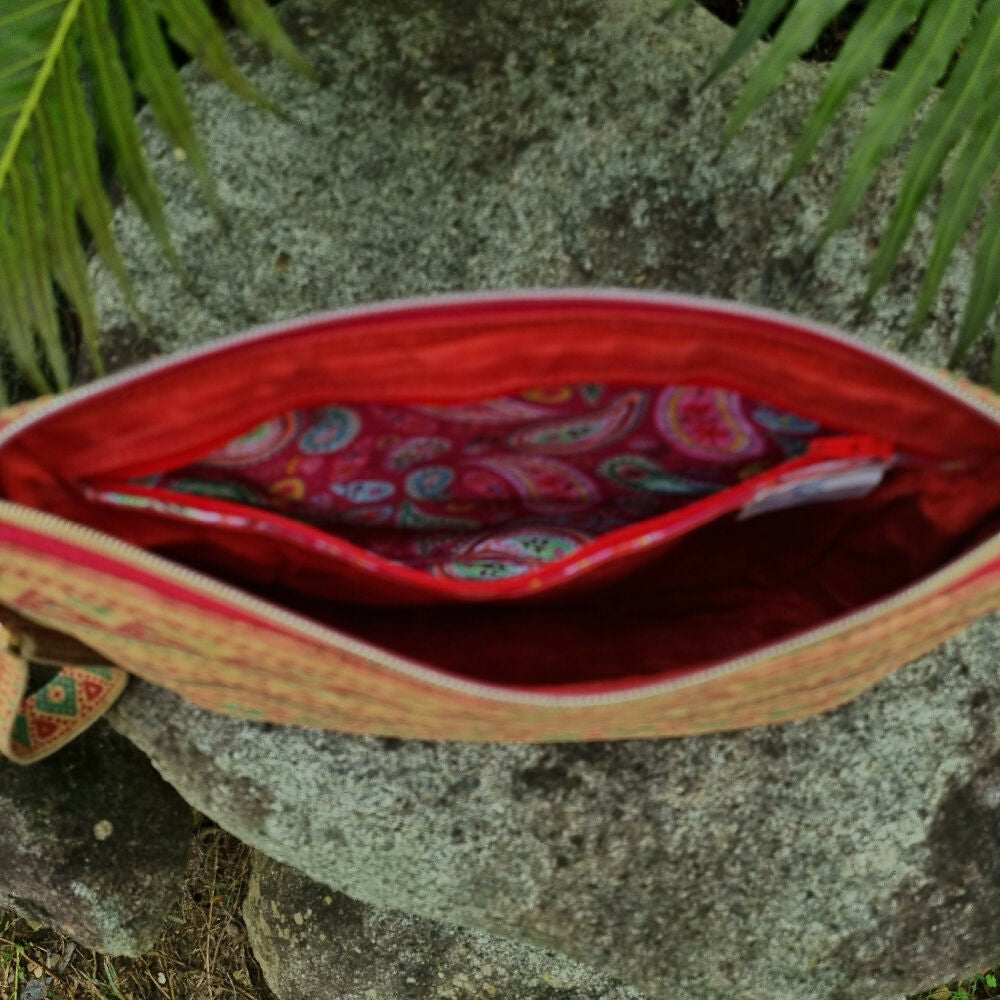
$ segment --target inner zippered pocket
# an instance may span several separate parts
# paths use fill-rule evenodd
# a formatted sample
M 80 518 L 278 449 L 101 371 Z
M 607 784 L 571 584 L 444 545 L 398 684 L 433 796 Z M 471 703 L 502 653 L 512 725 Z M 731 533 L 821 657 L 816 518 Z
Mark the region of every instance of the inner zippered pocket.
M 85 499 L 174 522 L 173 545 L 193 542 L 226 533 L 267 578 L 289 575 L 288 564 L 326 565 L 326 576 L 291 571 L 301 588 L 334 599 L 376 603 L 513 599 L 564 589 L 573 581 L 595 584 L 647 562 L 684 534 L 727 514 L 749 517 L 784 506 L 863 496 L 875 489 L 895 459 L 893 445 L 870 435 L 846 434 L 729 389 L 699 385 L 642 386 L 575 383 L 455 404 L 395 403 L 334 404 L 280 413 L 219 446 L 189 450 L 182 465 L 159 468 L 151 457 L 140 466 L 84 482 Z

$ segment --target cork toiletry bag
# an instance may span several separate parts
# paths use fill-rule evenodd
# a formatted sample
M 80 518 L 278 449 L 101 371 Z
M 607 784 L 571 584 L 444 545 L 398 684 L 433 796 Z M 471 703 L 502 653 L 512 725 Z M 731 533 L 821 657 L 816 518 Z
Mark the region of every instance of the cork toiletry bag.
M 25 763 L 56 750 L 102 714 L 134 673 L 212 711 L 271 722 L 398 737 L 475 741 L 553 741 L 671 736 L 741 728 L 804 717 L 841 704 L 1000 605 L 1000 397 L 806 321 L 738 305 L 665 295 L 572 291 L 456 296 L 355 308 L 253 330 L 0 414 L 0 751 Z

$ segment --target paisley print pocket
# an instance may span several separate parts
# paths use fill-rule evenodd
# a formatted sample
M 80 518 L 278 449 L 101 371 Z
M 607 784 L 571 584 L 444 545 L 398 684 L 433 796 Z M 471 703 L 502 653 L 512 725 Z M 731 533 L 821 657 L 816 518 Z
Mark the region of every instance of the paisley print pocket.
M 195 464 L 134 483 L 257 507 L 324 528 L 386 559 L 455 579 L 479 580 L 512 578 L 565 558 L 596 537 L 673 511 L 733 486 L 807 449 L 812 438 L 829 432 L 809 419 L 715 386 L 616 386 L 587 383 L 530 389 L 506 396 L 449 405 L 353 403 L 285 413 L 263 422 Z

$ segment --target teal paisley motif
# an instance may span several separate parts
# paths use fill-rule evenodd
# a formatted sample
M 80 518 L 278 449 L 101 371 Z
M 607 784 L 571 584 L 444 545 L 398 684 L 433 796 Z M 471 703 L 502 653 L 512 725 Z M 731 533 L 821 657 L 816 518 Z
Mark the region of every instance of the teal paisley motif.
M 461 560 L 456 560 L 445 564 L 441 567 L 443 575 L 453 579 L 467 581 L 486 581 L 507 579 L 523 575 L 533 568 L 529 565 L 508 560 L 485 558 L 472 558 Z
M 455 473 L 452 468 L 445 466 L 430 466 L 416 470 L 408 475 L 405 481 L 405 488 L 408 495 L 417 501 L 438 502 L 447 502 L 451 497 L 451 489 L 455 479 Z
M 190 478 L 174 478 L 169 481 L 169 489 L 176 492 L 216 499 L 253 506 L 269 506 L 268 502 L 258 491 L 237 481 L 209 481 Z
M 598 468 L 599 474 L 607 480 L 627 489 L 652 493 L 663 493 L 693 496 L 709 495 L 720 488 L 715 484 L 693 480 L 668 471 L 646 456 L 638 455 L 623 455 L 603 461 Z
M 519 576 L 541 566 L 556 562 L 571 555 L 591 539 L 579 531 L 555 528 L 547 525 L 539 525 L 501 529 L 487 536 L 477 538 L 439 566 L 440 575 L 461 580 L 498 580 Z
M 452 442 L 446 437 L 415 437 L 404 441 L 392 449 L 387 456 L 385 465 L 387 469 L 393 472 L 402 472 L 422 462 L 435 460 L 452 449 Z
M 471 519 L 434 515 L 422 510 L 409 500 L 404 500 L 399 506 L 395 521 L 400 528 L 415 530 L 460 529 L 476 530 L 481 527 L 480 522 Z
M 377 480 L 353 480 L 347 482 L 330 484 L 330 489 L 333 493 L 353 503 L 360 504 L 368 504 L 382 501 L 391 496 L 395 491 L 395 486 L 392 482 Z
M 315 421 L 300 439 L 299 446 L 302 451 L 308 454 L 329 454 L 342 450 L 357 437 L 361 429 L 361 421 L 357 413 L 346 407 L 326 407 L 317 412 Z
M 753 412 L 753 418 L 759 423 L 771 431 L 788 434 L 813 434 L 820 430 L 820 425 L 816 422 L 789 412 L 780 411 L 765 405 L 760 405 Z

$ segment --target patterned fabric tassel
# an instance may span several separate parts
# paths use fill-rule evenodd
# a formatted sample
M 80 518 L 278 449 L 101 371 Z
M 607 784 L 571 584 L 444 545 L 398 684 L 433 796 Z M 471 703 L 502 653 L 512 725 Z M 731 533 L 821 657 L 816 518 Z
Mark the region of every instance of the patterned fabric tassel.
M 21 642 L 5 629 L 0 628 L 0 639 L 5 645 L 0 650 L 0 753 L 11 761 L 21 764 L 33 763 L 55 752 L 90 726 L 111 706 L 125 688 L 128 676 L 124 670 L 110 666 L 61 666 L 58 673 L 38 690 L 25 698 L 30 678 L 28 662 L 32 659 L 30 642 Z

